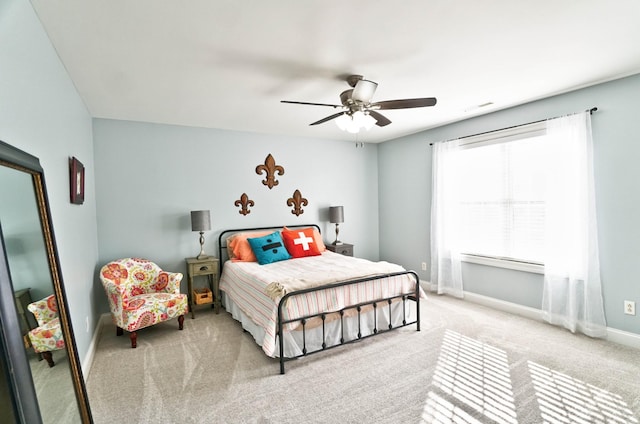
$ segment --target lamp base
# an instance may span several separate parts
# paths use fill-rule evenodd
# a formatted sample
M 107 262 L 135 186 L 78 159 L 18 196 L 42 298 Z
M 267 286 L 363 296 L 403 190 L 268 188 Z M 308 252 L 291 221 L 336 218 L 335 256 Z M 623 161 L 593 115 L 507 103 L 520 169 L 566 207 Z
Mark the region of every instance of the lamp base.
M 342 245 L 343 243 L 338 239 L 339 235 L 339 223 L 335 223 L 335 241 L 331 244 L 336 245 Z
M 200 244 L 200 248 L 201 246 L 200 252 L 196 258 L 199 260 L 203 259 L 207 259 L 209 257 L 205 254 L 204 249 L 204 243 L 205 241 L 204 236 L 204 232 L 201 231 L 200 234 L 200 240 L 199 238 Z

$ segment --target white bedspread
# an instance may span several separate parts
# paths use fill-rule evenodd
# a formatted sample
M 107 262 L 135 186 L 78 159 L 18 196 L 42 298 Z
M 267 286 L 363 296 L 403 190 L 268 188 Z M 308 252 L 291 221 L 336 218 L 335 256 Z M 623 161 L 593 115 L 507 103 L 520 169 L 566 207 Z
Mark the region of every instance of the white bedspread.
M 328 251 L 319 256 L 293 259 L 260 266 L 257 262 L 235 262 L 227 261 L 224 266 L 220 283 L 220 287 L 253 322 L 264 329 L 266 335 L 261 345 L 267 355 L 275 357 L 277 325 L 277 304 L 284 292 L 276 293 L 271 289 L 274 299 L 267 294 L 267 287 L 281 286 L 284 291 L 300 289 L 300 284 L 307 282 L 312 285 L 359 278 L 359 277 L 405 271 L 401 266 L 384 262 L 373 262 L 358 258 L 349 257 Z M 346 306 L 353 305 L 370 300 L 380 299 L 415 290 L 414 278 L 409 275 L 402 275 L 369 281 L 351 286 L 347 286 L 290 297 L 283 312 L 284 318 L 305 316 L 323 312 L 338 311 Z M 310 277 L 321 277 L 320 283 Z M 292 329 L 296 325 L 292 325 L 287 329 Z
M 295 291 L 348 280 L 358 277 L 366 277 L 404 271 L 401 266 L 383 261 L 379 262 L 373 262 L 357 258 L 344 259 L 345 255 L 329 254 L 323 256 L 308 258 L 314 260 L 298 261 L 292 265 L 300 265 L 292 277 L 290 263 L 283 267 L 274 267 L 272 276 L 273 280 L 265 288 L 267 295 L 276 301 L 286 294 Z

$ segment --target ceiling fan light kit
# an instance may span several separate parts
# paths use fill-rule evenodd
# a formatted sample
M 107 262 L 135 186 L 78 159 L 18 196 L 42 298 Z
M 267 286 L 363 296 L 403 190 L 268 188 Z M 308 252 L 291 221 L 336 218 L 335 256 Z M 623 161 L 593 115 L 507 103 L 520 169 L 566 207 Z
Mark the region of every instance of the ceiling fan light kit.
M 342 130 L 357 134 L 362 128 L 369 130 L 375 125 L 383 127 L 391 123 L 389 119 L 382 115 L 377 110 L 401 109 L 434 106 L 437 101 L 435 97 L 380 101 L 372 103 L 371 100 L 377 88 L 378 84 L 372 81 L 366 80 L 360 75 L 351 75 L 346 78 L 347 83 L 354 88 L 343 91 L 340 95 L 341 105 L 282 100 L 283 103 L 322 106 L 342 109 L 342 111 L 326 117 L 310 124 L 317 125 L 335 119 L 337 126 Z
M 346 131 L 350 133 L 357 133 L 363 128 L 368 131 L 375 125 L 377 121 L 370 114 L 359 111 L 357 111 L 351 114 L 345 113 L 340 116 L 335 120 L 336 124 L 341 130 Z

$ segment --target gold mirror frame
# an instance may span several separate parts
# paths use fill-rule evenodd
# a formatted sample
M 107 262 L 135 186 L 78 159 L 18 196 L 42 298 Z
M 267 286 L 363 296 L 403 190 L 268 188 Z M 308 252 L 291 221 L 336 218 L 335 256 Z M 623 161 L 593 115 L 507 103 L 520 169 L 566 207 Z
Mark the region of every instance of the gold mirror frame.
M 75 392 L 81 423 L 93 423 L 86 390 L 69 315 L 68 308 L 51 219 L 44 178 L 44 173 L 37 158 L 0 141 L 0 166 L 8 167 L 31 175 L 36 199 L 53 289 L 58 306 L 58 313 L 65 342 L 72 382 Z M 0 308 L 2 315 L 2 331 L 5 359 L 14 372 L 8 383 L 12 392 L 14 407 L 20 422 L 30 423 L 41 422 L 40 408 L 34 408 L 38 403 L 33 384 L 32 376 L 18 323 L 17 313 L 12 292 L 12 286 L 4 243 L 3 239 L 0 245 L 0 290 L 2 297 Z

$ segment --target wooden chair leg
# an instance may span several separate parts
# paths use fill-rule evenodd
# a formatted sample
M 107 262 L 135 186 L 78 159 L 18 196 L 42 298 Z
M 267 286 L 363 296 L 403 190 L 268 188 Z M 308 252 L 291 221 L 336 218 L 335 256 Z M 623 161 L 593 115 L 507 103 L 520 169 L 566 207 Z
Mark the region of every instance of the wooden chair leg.
M 131 346 L 132 348 L 136 348 L 137 346 L 137 334 L 135 331 L 130 333 Z
M 43 357 L 47 362 L 49 366 L 49 367 L 53 367 L 55 365 L 52 357 L 52 353 L 49 351 L 42 352 L 42 354 Z
M 116 335 L 118 336 L 122 336 L 123 334 L 123 329 L 119 327 L 116 327 Z
M 183 330 L 184 319 L 184 315 L 182 315 L 178 317 L 179 329 L 179 330 Z

